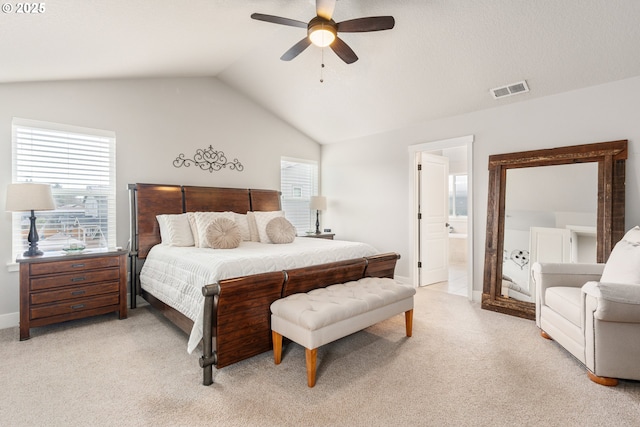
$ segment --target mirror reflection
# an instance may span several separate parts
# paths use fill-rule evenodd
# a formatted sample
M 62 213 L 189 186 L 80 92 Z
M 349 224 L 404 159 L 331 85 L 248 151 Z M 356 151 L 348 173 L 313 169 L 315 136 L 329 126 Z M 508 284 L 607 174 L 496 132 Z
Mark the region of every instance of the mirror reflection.
M 503 297 L 529 302 L 535 302 L 535 286 L 531 278 L 530 269 L 534 262 L 596 262 L 597 242 L 596 232 L 598 192 L 598 163 L 576 163 L 570 164 L 509 169 L 506 180 L 502 285 L 501 293 Z

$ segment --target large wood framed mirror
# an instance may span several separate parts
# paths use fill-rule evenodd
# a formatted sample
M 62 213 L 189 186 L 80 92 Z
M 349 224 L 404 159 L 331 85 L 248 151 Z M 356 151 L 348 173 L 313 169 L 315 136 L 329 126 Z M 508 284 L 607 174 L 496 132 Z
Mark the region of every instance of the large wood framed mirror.
M 597 185 L 597 189 L 589 189 L 577 193 L 587 193 L 598 200 L 585 201 L 585 205 L 592 204 L 595 212 L 569 215 L 582 220 L 593 216 L 593 225 L 579 225 L 572 228 L 566 224 L 575 220 L 557 221 L 558 212 L 527 212 L 527 221 L 518 221 L 519 229 L 533 236 L 535 231 L 548 230 L 555 226 L 547 223 L 541 225 L 530 221 L 531 217 L 546 217 L 548 222 L 556 222 L 555 228 L 568 228 L 570 232 L 589 235 L 589 230 L 593 229 L 593 259 L 597 262 L 605 262 L 616 242 L 621 239 L 625 231 L 625 162 L 627 158 L 627 141 L 624 140 L 494 155 L 489 157 L 489 186 L 482 308 L 535 320 L 535 290 L 530 282 L 527 288 L 523 283 L 520 287 L 509 277 L 505 277 L 503 267 L 505 262 L 513 263 L 522 269 L 524 277 L 529 277 L 531 238 L 526 246 L 521 242 L 521 249 L 510 249 L 509 253 L 505 253 L 505 213 L 509 200 L 507 179 L 525 183 L 518 188 L 519 193 L 536 192 L 530 200 L 565 199 L 573 196 L 576 192 L 571 189 L 564 189 L 565 193 L 553 195 L 554 190 L 563 191 L 560 184 L 564 181 L 578 181 L 578 185 Z M 524 168 L 537 168 L 536 173 L 548 173 L 566 178 L 553 178 L 542 189 L 528 190 L 529 185 L 542 180 L 534 177 L 523 178 L 520 174 Z M 582 178 L 573 166 L 570 170 L 562 171 L 565 175 L 557 175 L 555 168 L 561 165 L 576 165 L 591 164 L 591 170 L 598 176 Z M 540 251 L 538 257 L 557 252 L 566 255 L 567 249 Z M 574 256 L 565 262 L 582 262 Z M 541 242 L 547 238 L 542 233 Z M 549 239 L 553 244 L 555 235 Z M 571 202 L 576 206 L 583 203 Z

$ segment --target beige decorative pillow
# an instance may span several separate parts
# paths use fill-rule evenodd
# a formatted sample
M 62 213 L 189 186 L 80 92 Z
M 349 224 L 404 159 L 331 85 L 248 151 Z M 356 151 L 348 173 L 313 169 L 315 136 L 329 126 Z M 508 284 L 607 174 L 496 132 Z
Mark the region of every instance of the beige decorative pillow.
M 218 219 L 223 218 L 234 220 L 234 212 L 195 212 L 194 214 L 196 227 L 198 236 L 194 240 L 199 243 L 196 247 L 211 247 L 206 242 L 206 231 L 208 226 L 213 222 Z
M 206 247 L 210 247 L 216 249 L 230 249 L 238 247 L 242 239 L 240 230 L 237 224 L 233 220 L 226 218 L 218 218 L 209 224 L 206 229 L 206 240 L 200 244 L 205 243 Z
M 296 229 L 286 218 L 282 217 L 277 217 L 270 220 L 266 226 L 266 232 L 271 242 L 277 244 L 290 243 L 294 241 L 296 236 Z
M 281 209 L 280 211 L 253 211 L 253 216 L 256 225 L 259 238 L 259 242 L 264 243 L 272 243 L 266 232 L 266 226 L 268 222 L 277 217 L 284 217 L 284 213 Z

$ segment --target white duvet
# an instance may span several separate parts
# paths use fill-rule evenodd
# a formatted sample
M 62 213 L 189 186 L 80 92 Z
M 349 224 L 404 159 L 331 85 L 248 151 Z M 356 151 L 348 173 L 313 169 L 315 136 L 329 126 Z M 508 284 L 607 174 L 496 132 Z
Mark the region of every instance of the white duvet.
M 201 290 L 203 286 L 223 279 L 296 268 L 374 255 L 379 252 L 369 245 L 363 243 L 301 237 L 289 244 L 268 244 L 243 241 L 237 249 L 216 249 L 155 245 L 148 254 L 140 274 L 140 286 L 166 304 L 177 310 L 193 321 L 194 325 L 190 335 L 187 349 L 190 354 L 197 346 L 203 337 L 203 311 L 204 297 Z

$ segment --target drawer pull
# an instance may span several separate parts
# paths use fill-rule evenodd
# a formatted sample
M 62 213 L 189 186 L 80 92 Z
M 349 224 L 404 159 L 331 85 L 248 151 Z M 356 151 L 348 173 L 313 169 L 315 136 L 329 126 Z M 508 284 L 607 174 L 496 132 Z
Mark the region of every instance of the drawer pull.
M 80 263 L 76 264 L 72 264 L 71 267 L 74 268 L 80 268 L 85 267 L 85 264 L 83 263 Z
M 72 304 L 71 309 L 79 309 L 85 307 L 85 304 L 75 304 L 77 305 L 73 305 Z
M 82 277 L 71 278 L 71 282 L 78 282 L 86 280 L 86 277 L 82 276 Z
M 78 295 L 82 295 L 86 293 L 86 291 L 84 290 L 75 290 L 77 291 L 73 291 L 72 290 L 71 295 L 77 296 Z

